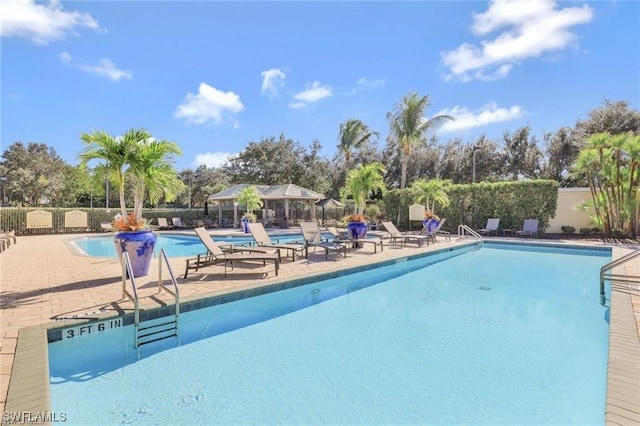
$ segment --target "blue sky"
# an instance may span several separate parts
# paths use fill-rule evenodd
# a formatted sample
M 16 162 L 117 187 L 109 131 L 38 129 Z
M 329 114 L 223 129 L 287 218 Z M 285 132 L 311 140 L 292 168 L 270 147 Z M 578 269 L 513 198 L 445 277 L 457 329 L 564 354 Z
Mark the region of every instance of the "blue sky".
M 46 143 L 71 164 L 77 164 L 81 133 L 99 129 L 118 135 L 130 128 L 145 127 L 156 137 L 177 141 L 184 153 L 175 163 L 179 169 L 219 165 L 227 156 L 238 152 L 251 140 L 283 134 L 305 145 L 319 139 L 326 157 L 335 154 L 339 124 L 356 117 L 381 134 L 380 148 L 389 132 L 385 115 L 411 90 L 431 98 L 427 116 L 444 113 L 458 118 L 437 131 L 442 142 L 455 138 L 471 143 L 481 134 L 500 139 L 504 131 L 530 125 L 537 136 L 573 124 L 608 99 L 629 101 L 636 110 L 640 105 L 640 1 L 561 2 L 540 0 L 369 2 L 317 2 L 115 1 L 35 2 L 27 0 L 0 0 L 1 68 L 1 151 L 16 141 Z

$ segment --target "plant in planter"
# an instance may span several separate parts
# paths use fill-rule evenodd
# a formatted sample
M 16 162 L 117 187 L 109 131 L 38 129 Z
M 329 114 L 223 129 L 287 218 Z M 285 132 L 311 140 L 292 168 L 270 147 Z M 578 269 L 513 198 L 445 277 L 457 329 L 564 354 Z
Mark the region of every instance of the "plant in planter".
M 112 224 L 120 231 L 115 237 L 116 247 L 119 257 L 124 250 L 131 256 L 134 277 L 147 275 L 155 244 L 156 236 L 150 229 L 142 215 L 145 195 L 153 205 L 163 198 L 170 201 L 185 188 L 173 167 L 173 156 L 182 152 L 176 143 L 165 140 L 156 140 L 146 129 L 131 129 L 118 138 L 100 130 L 80 134 L 85 147 L 79 155 L 81 167 L 86 168 L 89 162 L 96 160 L 100 163 L 93 170 L 98 179 L 106 179 L 118 189 L 120 204 L 120 212 Z M 128 213 L 126 205 L 126 188 L 132 186 L 133 202 L 133 211 Z
M 248 227 L 245 225 L 250 222 L 254 222 L 256 220 L 256 216 L 253 212 L 262 206 L 259 194 L 255 186 L 247 186 L 242 189 L 238 195 L 237 202 L 241 205 L 246 206 L 247 209 L 245 214 L 243 215 L 242 220 L 243 228 L 245 233 L 249 233 Z
M 365 220 L 364 213 L 366 202 L 370 195 L 386 189 L 384 183 L 384 174 L 386 170 L 382 164 L 377 162 L 366 165 L 362 165 L 357 168 L 350 171 L 344 186 L 340 191 L 343 198 L 351 197 L 355 203 L 356 209 L 355 215 L 347 218 L 347 227 L 354 239 L 365 238 L 368 226 Z

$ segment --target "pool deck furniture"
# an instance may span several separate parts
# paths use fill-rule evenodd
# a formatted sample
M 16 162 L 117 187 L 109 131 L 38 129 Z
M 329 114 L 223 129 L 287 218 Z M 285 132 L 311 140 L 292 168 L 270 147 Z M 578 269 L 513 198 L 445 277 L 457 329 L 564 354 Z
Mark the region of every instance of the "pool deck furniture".
M 180 229 L 184 229 L 188 228 L 182 223 L 182 221 L 180 217 L 173 217 L 172 220 L 172 227 L 175 228 Z
M 227 264 L 230 264 L 233 270 L 233 261 L 237 262 L 241 261 L 245 262 L 252 261 L 262 261 L 264 266 L 266 266 L 266 260 L 273 261 L 275 270 L 275 275 L 278 275 L 280 256 L 279 252 L 236 252 L 227 253 L 223 251 L 222 247 L 211 239 L 202 235 L 202 230 L 206 234 L 205 228 L 196 228 L 199 230 L 196 233 L 207 249 L 207 253 L 203 254 L 191 259 L 186 259 L 186 269 L 184 277 L 186 279 L 190 270 L 197 270 L 204 267 L 222 263 L 224 264 L 224 276 L 227 277 Z M 231 250 L 234 251 L 234 246 L 231 244 Z
M 415 243 L 420 248 L 425 241 L 428 247 L 429 242 L 436 242 L 433 236 L 417 234 L 403 233 L 399 231 L 395 225 L 391 222 L 387 221 L 383 221 L 382 224 L 388 234 L 387 236 L 394 245 L 399 240 L 401 247 L 407 243 Z
M 158 225 L 158 229 L 161 230 L 168 230 L 173 229 L 173 226 L 169 224 L 167 219 L 165 218 L 159 218 L 157 219 Z
M 439 235 L 444 237 L 447 241 L 451 241 L 450 231 L 445 231 L 441 229 L 447 219 L 442 217 L 438 222 L 437 226 L 432 230 L 428 230 L 427 226 L 423 225 L 422 234 L 432 237 L 434 242 L 437 242 L 437 236 Z
M 322 241 L 321 232 L 316 222 L 301 222 L 300 226 L 303 237 L 307 246 L 307 251 L 311 248 L 320 248 L 324 250 L 325 256 L 325 260 L 328 260 L 328 256 L 330 252 L 339 253 L 343 254 L 345 259 L 347 256 L 347 243 L 339 241 Z
M 277 249 L 261 247 L 237 246 L 231 243 L 225 242 L 215 242 L 208 232 L 204 227 L 197 227 L 194 231 L 207 250 L 206 253 L 200 254 L 193 258 L 186 258 L 186 267 L 184 277 L 186 279 L 190 270 L 198 271 L 198 269 L 214 264 L 221 263 L 221 257 L 227 258 L 233 260 L 263 260 L 263 266 L 267 260 L 272 260 L 275 255 L 276 260 L 275 271 L 277 276 L 280 259 L 280 251 Z M 246 256 L 233 256 L 236 255 L 246 254 L 256 254 L 250 258 Z M 261 259 L 258 255 L 264 255 Z M 225 269 L 225 277 L 226 275 L 226 267 Z
M 91 319 L 120 317 L 123 312 L 131 312 L 133 303 L 121 297 L 121 267 L 117 260 L 81 256 L 69 249 L 69 235 L 53 234 L 21 237 L 19 243 L 1 255 L 0 280 L 2 291 L 0 319 L 0 410 L 4 412 L 51 412 L 48 388 L 47 329 L 82 324 Z M 611 293 L 610 314 L 609 360 L 606 403 L 603 407 L 605 424 L 637 424 L 640 411 L 640 332 L 640 288 L 617 286 Z M 337 269 L 360 268 L 382 261 L 390 261 L 450 248 L 470 242 L 453 235 L 451 241 L 419 248 L 394 246 L 388 247 L 383 255 L 360 251 L 352 251 L 348 258 L 335 262 L 308 260 L 302 269 L 298 262 L 282 262 L 278 277 L 259 280 L 247 275 L 233 273 L 227 281 L 214 277 L 204 277 L 199 280 L 178 278 L 182 303 L 198 303 L 213 296 L 233 295 L 240 291 L 253 292 L 264 286 L 271 286 L 323 273 L 335 273 Z M 149 276 L 139 279 L 142 309 L 157 309 L 169 307 L 174 297 L 157 289 L 158 263 L 152 262 Z M 640 276 L 640 262 L 630 262 L 622 267 L 620 273 Z M 618 258 L 632 250 L 632 245 L 614 244 L 613 259 Z M 184 265 L 184 258 L 169 258 L 173 271 L 179 271 Z M 570 241 L 581 245 L 594 246 L 608 245 L 598 241 L 582 242 Z M 229 229 L 211 230 L 212 235 L 229 235 Z M 553 245 L 567 242 L 553 241 Z
M 362 239 L 357 240 L 352 237 L 349 232 L 339 232 L 335 226 L 327 226 L 327 231 L 333 235 L 335 242 L 339 242 L 350 243 L 355 249 L 359 243 L 365 245 L 367 244 L 373 246 L 374 250 L 374 253 L 377 253 L 377 249 L 379 245 L 381 251 L 385 250 L 384 249 L 384 243 L 381 237 L 370 237 Z
M 493 232 L 497 237 L 498 233 L 498 229 L 500 221 L 500 218 L 489 218 L 485 227 L 480 229 L 478 229 L 475 231 L 482 235 L 486 235 L 490 236 Z
M 247 226 L 256 244 L 260 247 L 267 247 L 278 248 L 285 251 L 287 256 L 291 256 L 293 262 L 295 261 L 296 253 L 303 254 L 305 258 L 308 258 L 308 248 L 306 244 L 290 243 L 283 244 L 273 243 L 266 231 L 262 223 L 255 222 L 253 223 L 248 223 Z
M 515 232 L 516 237 L 529 237 L 533 238 L 533 236 L 538 237 L 538 223 L 539 223 L 538 219 L 526 219 L 521 230 Z

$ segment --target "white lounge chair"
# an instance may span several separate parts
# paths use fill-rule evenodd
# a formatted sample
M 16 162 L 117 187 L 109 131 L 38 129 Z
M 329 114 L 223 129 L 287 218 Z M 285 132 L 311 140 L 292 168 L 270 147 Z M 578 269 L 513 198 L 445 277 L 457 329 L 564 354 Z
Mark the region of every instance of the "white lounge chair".
M 304 253 L 306 259 L 308 256 L 308 249 L 306 244 L 289 243 L 285 244 L 274 243 L 268 235 L 262 223 L 256 222 L 246 224 L 254 240 L 258 246 L 265 247 L 272 247 L 281 249 L 286 251 L 287 255 L 292 257 L 292 261 L 295 261 L 296 253 Z
M 173 229 L 173 225 L 169 225 L 168 220 L 165 218 L 159 218 L 157 219 L 158 223 L 158 229 L 161 230 L 166 230 Z
M 498 233 L 499 222 L 500 224 L 500 218 L 489 218 L 485 227 L 480 229 L 478 229 L 475 231 L 482 235 L 491 235 L 491 233 L 495 233 L 496 237 Z
M 233 261 L 262 261 L 266 266 L 266 260 L 274 261 L 275 273 L 277 277 L 279 268 L 280 256 L 279 251 L 267 252 L 259 250 L 255 247 L 236 247 L 228 243 L 225 245 L 230 246 L 232 253 L 226 253 L 221 249 L 225 244 L 215 243 L 208 233 L 205 228 L 195 228 L 196 234 L 205 246 L 207 250 L 206 254 L 199 255 L 195 258 L 187 259 L 186 264 L 186 269 L 184 277 L 186 280 L 189 270 L 193 270 L 197 271 L 200 268 L 220 263 L 224 263 L 225 269 L 225 278 L 227 275 L 227 264 L 231 264 L 233 269 Z M 245 253 L 241 251 L 249 251 L 251 252 Z
M 180 217 L 173 217 L 172 220 L 172 226 L 176 228 L 186 228 L 185 224 L 184 226 L 183 224 Z
M 403 243 L 407 243 L 411 242 L 416 243 L 420 248 L 425 241 L 428 245 L 430 241 L 435 242 L 432 236 L 417 234 L 412 234 L 404 233 L 400 232 L 392 222 L 387 221 L 383 221 L 382 224 L 387 232 L 391 242 L 395 244 L 395 242 L 399 240 L 402 248 Z
M 356 240 L 347 232 L 339 232 L 335 226 L 328 226 L 327 231 L 332 234 L 335 242 L 350 243 L 354 246 L 359 243 L 366 244 L 372 244 L 374 248 L 374 253 L 377 253 L 377 248 L 379 245 L 382 252 L 384 249 L 384 244 L 382 239 L 378 237 L 372 237 Z
M 309 247 L 318 248 L 322 248 L 325 253 L 325 260 L 328 260 L 328 255 L 330 251 L 341 253 L 343 253 L 344 257 L 347 258 L 347 247 L 346 242 L 336 240 L 332 241 L 323 241 L 322 239 L 321 232 L 316 222 L 301 222 L 300 226 L 303 237 L 308 251 Z
M 539 222 L 538 219 L 525 219 L 522 230 L 516 231 L 516 236 L 527 237 L 527 236 L 532 238 L 534 235 L 538 238 L 538 226 Z

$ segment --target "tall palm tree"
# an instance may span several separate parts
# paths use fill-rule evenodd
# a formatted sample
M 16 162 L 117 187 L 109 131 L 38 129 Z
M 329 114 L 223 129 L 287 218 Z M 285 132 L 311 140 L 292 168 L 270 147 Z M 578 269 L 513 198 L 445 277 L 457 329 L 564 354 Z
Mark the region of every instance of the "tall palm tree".
M 395 111 L 387 113 L 387 119 L 389 120 L 391 133 L 396 140 L 402 152 L 401 165 L 402 164 L 400 189 L 405 188 L 406 183 L 407 165 L 414 146 L 426 141 L 427 135 L 430 131 L 434 131 L 448 120 L 455 120 L 454 116 L 442 115 L 435 116 L 429 119 L 425 118 L 425 110 L 430 104 L 430 99 L 428 95 L 421 97 L 416 93 L 412 92 L 404 96 L 401 102 L 396 105 Z
M 134 230 L 143 226 L 142 211 L 144 198 L 146 193 L 152 204 L 157 202 L 163 197 L 170 201 L 185 188 L 173 167 L 173 156 L 181 154 L 181 150 L 176 143 L 165 140 L 156 140 L 146 129 L 131 129 L 121 136 L 115 137 L 101 130 L 81 134 L 81 139 L 85 146 L 84 150 L 79 154 L 80 163 L 83 168 L 92 160 L 99 160 L 97 170 L 105 175 L 118 189 L 121 211 L 124 223 Z M 133 181 L 134 207 L 132 217 L 127 214 L 125 194 L 125 188 L 128 178 Z
M 385 167 L 379 162 L 375 162 L 367 165 L 362 165 L 350 171 L 349 171 L 345 185 L 340 191 L 343 198 L 352 197 L 356 207 L 357 214 L 363 214 L 367 199 L 378 190 L 383 191 L 386 189 L 384 182 L 384 174 L 386 171 Z
M 361 147 L 373 136 L 378 136 L 378 133 L 370 130 L 367 125 L 358 119 L 350 119 L 340 125 L 337 148 L 343 153 L 345 160 L 345 174 L 348 173 L 352 152 L 352 149 L 356 149 Z

